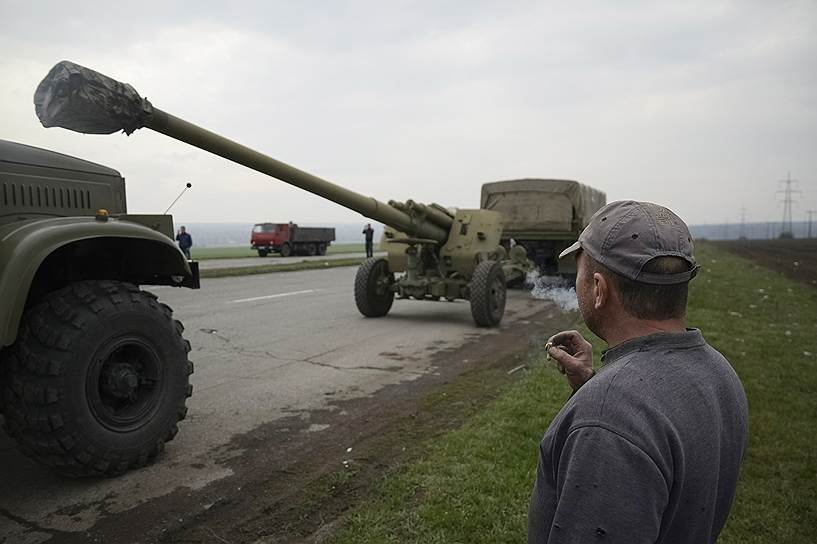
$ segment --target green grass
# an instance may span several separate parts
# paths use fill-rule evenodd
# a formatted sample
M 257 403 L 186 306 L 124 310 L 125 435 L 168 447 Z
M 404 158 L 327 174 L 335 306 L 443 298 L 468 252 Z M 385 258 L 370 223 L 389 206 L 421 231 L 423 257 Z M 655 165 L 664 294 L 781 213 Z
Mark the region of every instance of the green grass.
M 735 503 L 720 539 L 721 543 L 810 542 L 817 540 L 817 456 L 814 445 L 817 426 L 817 291 L 702 243 L 696 252 L 703 269 L 692 285 L 688 324 L 702 329 L 706 338 L 730 360 L 744 383 L 750 403 L 750 440 Z M 537 459 L 537 445 L 547 426 L 569 394 L 563 376 L 541 361 L 530 372 L 461 428 L 426 443 L 416 458 L 384 477 L 370 499 L 349 514 L 332 540 L 335 544 L 400 542 L 437 543 L 474 543 L 521 542 L 525 540 L 527 507 Z M 593 338 L 597 362 L 603 342 Z
M 191 251 L 191 257 L 196 260 L 221 259 L 227 259 L 253 257 L 258 258 L 257 250 L 252 250 L 249 246 L 230 246 L 226 247 L 204 247 L 200 248 L 194 247 Z M 327 249 L 327 254 L 358 253 L 362 253 L 366 250 L 364 244 L 360 243 L 344 243 L 342 244 L 331 244 Z M 273 259 L 279 256 L 278 254 L 271 254 L 267 259 Z
M 750 441 L 733 510 L 720 541 L 727 543 L 794 542 L 814 542 L 817 538 L 817 449 L 814 444 L 817 419 L 817 289 L 790 281 L 771 271 L 725 253 L 718 253 L 706 246 L 701 261 L 705 271 L 691 296 L 692 324 L 702 328 L 708 340 L 733 363 L 746 389 L 750 408 Z

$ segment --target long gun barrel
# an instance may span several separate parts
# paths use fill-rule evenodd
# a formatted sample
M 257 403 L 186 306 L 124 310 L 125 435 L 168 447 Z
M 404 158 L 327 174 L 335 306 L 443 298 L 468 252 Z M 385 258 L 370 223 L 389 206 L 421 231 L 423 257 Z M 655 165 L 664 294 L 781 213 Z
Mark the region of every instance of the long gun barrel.
M 37 88 L 34 98 L 36 113 L 44 127 L 57 126 L 82 133 L 109 134 L 121 130 L 128 134 L 140 128 L 148 128 L 248 167 L 335 202 L 362 215 L 390 226 L 409 235 L 444 243 L 448 237 L 448 228 L 453 220 L 442 208 L 410 202 L 398 208 L 352 191 L 270 157 L 156 108 L 130 85 L 119 82 L 107 76 L 68 61 L 62 61 L 53 67 Z

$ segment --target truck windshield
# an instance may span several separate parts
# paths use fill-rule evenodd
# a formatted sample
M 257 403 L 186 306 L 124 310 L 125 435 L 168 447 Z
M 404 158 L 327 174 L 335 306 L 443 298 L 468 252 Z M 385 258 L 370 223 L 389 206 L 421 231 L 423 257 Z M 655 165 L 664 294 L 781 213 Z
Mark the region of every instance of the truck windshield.
M 253 233 L 262 233 L 275 232 L 276 229 L 274 225 L 270 224 L 258 224 L 253 227 Z

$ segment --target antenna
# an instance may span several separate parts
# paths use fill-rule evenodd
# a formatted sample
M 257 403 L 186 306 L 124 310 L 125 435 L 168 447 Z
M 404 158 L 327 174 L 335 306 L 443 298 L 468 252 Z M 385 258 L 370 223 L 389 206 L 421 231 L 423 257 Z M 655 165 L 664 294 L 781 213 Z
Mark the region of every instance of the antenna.
M 188 189 L 192 187 L 192 184 L 189 182 L 187 182 L 185 187 L 182 191 L 176 198 L 168 207 L 165 211 L 163 215 L 166 215 L 168 212 L 170 210 L 186 191 Z

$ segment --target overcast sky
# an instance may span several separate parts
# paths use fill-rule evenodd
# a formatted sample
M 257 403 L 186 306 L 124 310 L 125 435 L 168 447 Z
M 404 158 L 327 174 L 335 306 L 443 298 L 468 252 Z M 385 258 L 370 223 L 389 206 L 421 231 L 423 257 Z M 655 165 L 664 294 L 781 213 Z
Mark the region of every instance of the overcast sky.
M 774 192 L 788 171 L 800 182 L 801 198 L 794 210 L 795 221 L 817 206 L 817 1 L 667 2 L 411 2 L 407 1 L 299 2 L 146 2 L 131 3 L 0 0 L 0 137 L 58 151 L 116 168 L 126 177 L 130 212 L 161 213 L 189 180 L 194 186 L 172 211 L 179 222 L 294 221 L 301 223 L 363 221 L 358 215 L 305 192 L 145 129 L 126 135 L 93 136 L 40 127 L 31 99 L 37 84 L 55 63 L 65 58 L 131 84 L 155 106 L 305 170 L 382 200 L 410 198 L 452 206 L 478 207 L 481 183 L 523 177 L 573 178 L 605 191 L 609 201 L 628 198 L 664 203 L 692 224 L 738 221 L 743 206 L 748 221 L 779 220 L 783 210 Z

